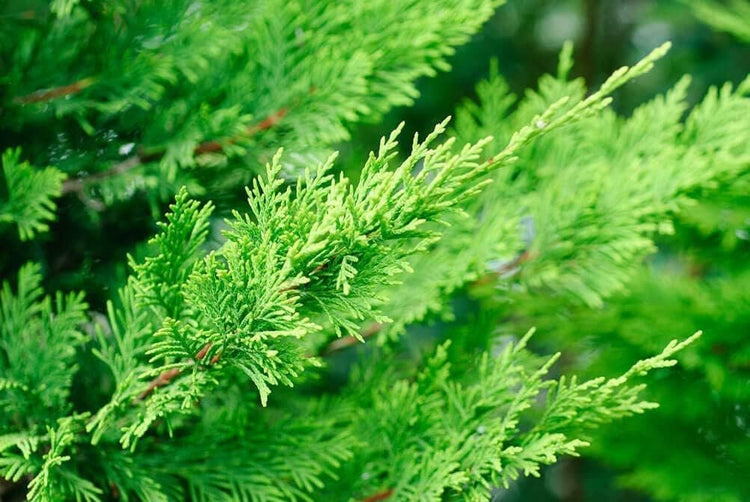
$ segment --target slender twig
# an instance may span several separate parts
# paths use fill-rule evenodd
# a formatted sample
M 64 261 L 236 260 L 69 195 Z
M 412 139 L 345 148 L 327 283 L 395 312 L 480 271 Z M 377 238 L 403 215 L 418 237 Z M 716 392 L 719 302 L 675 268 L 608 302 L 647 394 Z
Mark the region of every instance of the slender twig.
M 127 159 L 112 166 L 109 170 L 92 174 L 84 177 L 70 178 L 63 182 L 62 191 L 63 194 L 81 192 L 85 184 L 94 181 L 100 181 L 116 175 L 124 173 L 142 164 L 142 159 L 140 155 L 135 155 Z
M 200 351 L 196 354 L 195 359 L 200 360 L 202 360 L 206 355 L 212 346 L 212 343 L 208 342 L 207 342 Z
M 173 369 L 166 370 L 159 374 L 155 379 L 150 382 L 148 388 L 138 395 L 138 400 L 142 400 L 146 398 L 153 393 L 153 391 L 157 388 L 165 386 L 171 382 L 174 377 L 178 376 L 181 372 L 181 370 L 177 368 L 171 368 Z
M 138 153 L 114 165 L 110 169 L 83 177 L 73 178 L 63 181 L 62 194 L 81 192 L 86 184 L 95 181 L 100 181 L 124 173 L 145 163 L 159 160 L 164 156 L 164 152 L 149 152 L 139 149 Z M 209 141 L 199 144 L 194 150 L 195 156 L 209 153 L 220 152 L 223 144 L 234 144 L 242 139 L 250 137 L 259 132 L 273 128 L 288 112 L 288 108 L 284 107 L 275 112 L 256 124 L 247 127 L 243 135 L 227 139 L 225 142 Z
M 389 498 L 393 495 L 394 489 L 390 488 L 377 493 L 362 499 L 362 502 L 379 502 L 385 500 Z
M 361 342 L 362 339 L 366 340 L 379 332 L 385 326 L 380 323 L 373 323 L 361 330 L 360 335 L 361 339 L 351 335 L 348 335 L 337 339 L 330 343 L 321 353 L 322 356 L 326 356 L 344 349 L 348 347 L 353 346 Z
M 517 255 L 515 258 L 494 269 L 489 273 L 475 280 L 470 286 L 481 286 L 494 281 L 497 279 L 514 275 L 519 271 L 521 266 L 535 257 L 533 252 L 526 250 Z
M 87 77 L 71 84 L 55 88 L 39 90 L 24 96 L 14 98 L 14 103 L 19 104 L 29 104 L 49 101 L 57 98 L 75 94 L 91 86 L 96 80 L 92 77 Z
M 177 368 L 173 368 L 164 371 L 151 381 L 146 389 L 138 395 L 137 401 L 142 401 L 152 394 L 156 389 L 167 385 L 175 378 L 181 374 L 181 369 Z M 207 342 L 196 354 L 194 357 L 195 362 L 203 360 L 212 346 L 212 342 Z M 220 353 L 213 356 L 208 365 L 214 366 L 220 359 Z
M 278 123 L 288 112 L 288 108 L 284 107 L 275 112 L 256 124 L 247 127 L 243 135 L 230 138 L 223 142 L 225 144 L 233 144 L 242 139 L 250 137 L 259 132 L 270 129 Z M 194 149 L 194 154 L 198 155 L 209 153 L 222 151 L 222 142 L 217 141 L 209 141 L 200 144 Z
M 0 14 L 0 19 L 15 19 L 13 18 L 24 20 L 33 20 L 37 18 L 37 13 L 32 10 L 21 11 L 16 13 Z

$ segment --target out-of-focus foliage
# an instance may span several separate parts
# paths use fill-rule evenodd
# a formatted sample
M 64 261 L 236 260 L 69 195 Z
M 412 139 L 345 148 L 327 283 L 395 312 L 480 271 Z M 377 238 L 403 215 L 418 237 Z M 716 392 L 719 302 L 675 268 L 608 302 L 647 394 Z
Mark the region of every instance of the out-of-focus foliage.
M 0 12 L 4 20 L 0 33 L 4 41 L 0 54 L 3 77 L 0 83 L 0 101 L 3 107 L 2 147 L 23 143 L 27 154 L 36 164 L 52 164 L 69 175 L 87 177 L 65 188 L 108 203 L 142 189 L 172 196 L 174 187 L 189 182 L 194 192 L 210 189 L 230 190 L 247 183 L 282 141 L 294 154 L 286 162 L 303 166 L 334 142 L 349 138 L 347 126 L 364 119 L 374 120 L 395 105 L 410 104 L 416 95 L 414 80 L 447 68 L 446 57 L 490 16 L 498 0 L 448 0 L 436 3 L 379 1 L 373 2 L 296 2 L 269 0 L 258 2 L 197 2 L 173 0 L 163 1 L 55 4 L 50 12 L 46 2 L 6 3 Z M 114 169 L 119 176 L 90 176 Z
M 733 35 L 746 42 L 750 42 L 750 3 L 746 0 L 732 0 L 728 2 L 721 2 L 713 0 L 699 0 L 690 3 L 691 7 L 694 11 L 697 17 L 717 30 L 724 31 Z
M 711 89 L 702 103 L 697 104 L 682 122 L 687 107 L 685 97 L 689 80 L 683 78 L 667 94 L 642 105 L 627 119 L 608 110 L 567 127 L 565 133 L 546 136 L 518 153 L 518 161 L 511 167 L 497 171 L 492 184 L 467 211 L 471 216 L 458 216 L 429 254 L 415 258 L 413 269 L 425 271 L 419 281 L 406 281 L 389 295 L 393 300 L 385 311 L 397 322 L 379 333 L 382 340 L 430 312 L 441 313 L 444 298 L 470 278 L 478 280 L 488 273 L 502 276 L 518 274 L 514 286 L 550 291 L 556 299 L 573 299 L 600 308 L 605 298 L 626 286 L 642 258 L 655 251 L 654 238 L 658 233 L 672 232 L 672 214 L 687 204 L 695 190 L 715 188 L 717 180 L 729 181 L 749 169 L 750 149 L 745 133 L 750 127 L 750 79 L 736 88 Z M 557 78 L 547 74 L 540 81 L 538 91 L 529 91 L 521 101 L 510 93 L 504 80 L 497 73 L 478 86 L 478 103 L 469 103 L 458 110 L 455 133 L 461 140 L 493 134 L 495 139 L 490 152 L 506 141 L 512 130 L 564 95 L 573 97 L 564 105 L 573 108 L 584 100 L 583 81 L 566 79 L 571 63 L 569 50 L 561 55 Z M 535 126 L 542 129 L 550 126 L 542 119 Z

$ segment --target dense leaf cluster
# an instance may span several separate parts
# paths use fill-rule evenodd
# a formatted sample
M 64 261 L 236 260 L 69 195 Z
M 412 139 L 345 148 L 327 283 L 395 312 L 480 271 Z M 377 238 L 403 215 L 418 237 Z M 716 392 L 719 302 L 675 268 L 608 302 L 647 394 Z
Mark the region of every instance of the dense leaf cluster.
M 443 122 L 405 154 L 397 150 L 401 126 L 380 142 L 353 179 L 343 175 L 327 148 L 347 136 L 350 123 L 376 119 L 393 106 L 412 102 L 415 79 L 445 67 L 445 57 L 489 16 L 495 3 L 478 0 L 342 2 L 111 2 L 106 5 L 69 0 L 19 13 L 0 32 L 20 42 L 0 52 L 0 62 L 10 76 L 0 81 L 9 148 L 3 156 L 0 224 L 25 242 L 49 230 L 59 196 L 74 194 L 93 211 L 143 192 L 150 203 L 175 196 L 157 234 L 128 258 L 128 274 L 101 314 L 88 307 L 81 292 L 44 296 L 41 265 L 25 264 L 0 293 L 0 476 L 32 500 L 385 500 L 487 500 L 490 494 L 587 445 L 597 426 L 658 406 L 640 397 L 645 386 L 635 378 L 676 363 L 672 356 L 699 337 L 648 344 L 617 377 L 584 379 L 556 374 L 558 355 L 542 357 L 527 349 L 532 330 L 509 323 L 505 338 L 495 331 L 506 300 L 542 291 L 560 302 L 597 307 L 625 286 L 641 259 L 654 250 L 654 235 L 671 230 L 675 213 L 691 200 L 748 171 L 749 82 L 713 90 L 687 114 L 686 79 L 624 118 L 609 108 L 613 91 L 648 72 L 670 47 L 666 43 L 631 67 L 621 68 L 590 95 L 581 79 L 569 80 L 573 47 L 564 47 L 556 76 L 545 76 L 519 100 L 495 70 L 478 88 L 478 101 L 460 106 L 453 131 Z M 452 294 L 467 285 L 486 309 L 468 323 L 450 328 L 445 341 L 429 340 L 418 354 L 405 354 L 399 345 L 408 326 L 453 313 Z M 208 193 L 220 200 L 239 184 L 248 184 L 247 201 L 222 220 L 214 216 L 216 204 L 194 198 Z M 346 345 L 368 342 L 344 381 L 331 386 L 336 357 Z M 719 389 L 722 378 L 707 366 L 702 370 Z M 27 135 L 39 123 L 49 124 L 43 135 Z

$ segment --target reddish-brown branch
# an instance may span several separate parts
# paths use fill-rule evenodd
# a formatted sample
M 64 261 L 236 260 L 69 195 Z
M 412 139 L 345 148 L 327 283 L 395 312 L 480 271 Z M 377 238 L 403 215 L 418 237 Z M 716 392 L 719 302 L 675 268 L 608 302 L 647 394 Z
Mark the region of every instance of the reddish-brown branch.
M 178 376 L 181 372 L 181 370 L 177 368 L 173 368 L 163 372 L 150 382 L 149 386 L 138 396 L 138 400 L 143 400 L 153 393 L 155 389 L 161 387 L 165 386 L 171 382 L 174 377 Z
M 17 104 L 29 104 L 49 101 L 57 98 L 75 94 L 89 87 L 95 82 L 94 78 L 88 77 L 68 85 L 55 88 L 36 91 L 28 95 L 14 98 L 14 102 Z
M 121 499 L 121 495 L 119 490 L 117 486 L 114 482 L 111 482 L 109 486 L 110 486 L 110 492 L 112 496 L 115 500 L 119 500 Z
M 173 379 L 181 374 L 181 370 L 177 368 L 166 370 L 161 373 L 149 383 L 148 387 L 138 396 L 137 400 L 140 401 L 144 400 L 154 392 L 156 388 L 162 387 L 168 385 Z M 212 342 L 208 342 L 194 355 L 194 360 L 201 361 L 205 358 L 212 346 Z M 219 353 L 211 358 L 209 365 L 213 366 L 220 360 L 221 354 Z
M 534 254 L 528 250 L 521 253 L 512 260 L 506 263 L 489 273 L 479 278 L 472 283 L 471 286 L 482 286 L 496 280 L 497 278 L 515 271 L 522 265 L 534 258 Z
M 67 179 L 63 184 L 62 194 L 80 192 L 86 183 L 103 180 L 128 171 L 145 163 L 157 161 L 164 157 L 164 152 L 147 152 L 140 147 L 137 154 L 112 166 L 109 170 L 92 174 L 85 177 Z M 201 143 L 194 149 L 194 155 L 200 155 L 210 153 L 220 152 L 223 148 L 222 144 L 233 144 L 245 138 L 251 137 L 259 132 L 267 130 L 277 125 L 288 112 L 288 108 L 284 107 L 275 112 L 258 123 L 247 127 L 244 135 L 230 138 L 223 142 L 215 141 L 209 141 Z
M 349 335 L 332 341 L 321 353 L 321 355 L 326 356 L 344 349 L 348 347 L 353 346 L 361 342 L 360 340 L 353 336 Z M 373 323 L 363 329 L 360 333 L 361 338 L 365 340 L 375 335 L 383 328 L 383 324 L 379 323 Z
M 288 108 L 284 107 L 275 112 L 256 124 L 247 127 L 243 135 L 227 139 L 223 144 L 233 144 L 245 138 L 250 137 L 259 132 L 270 129 L 278 123 L 288 112 Z M 197 155 L 208 153 L 220 152 L 222 149 L 222 143 L 218 141 L 209 141 L 199 144 L 194 150 L 194 154 Z
M 252 126 L 247 129 L 247 134 L 252 135 L 258 132 L 262 131 L 267 130 L 275 126 L 288 112 L 288 108 L 284 107 L 267 117 L 260 122 Z
M 196 354 L 195 359 L 200 361 L 204 358 L 212 346 L 212 342 L 207 342 L 200 351 Z
M 222 144 L 217 141 L 210 141 L 199 144 L 194 150 L 194 154 L 197 155 L 219 152 L 222 150 Z
M 379 502 L 385 500 L 389 498 L 393 495 L 394 491 L 393 489 L 387 489 L 362 499 L 362 502 Z

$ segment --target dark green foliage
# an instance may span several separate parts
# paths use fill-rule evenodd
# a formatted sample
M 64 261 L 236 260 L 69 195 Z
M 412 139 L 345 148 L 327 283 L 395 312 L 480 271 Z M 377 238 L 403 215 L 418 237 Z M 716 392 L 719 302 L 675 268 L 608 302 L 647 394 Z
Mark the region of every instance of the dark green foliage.
M 204 4 L 175 0 L 165 2 L 108 2 L 100 5 L 74 2 L 51 13 L 42 2 L 25 6 L 8 4 L 1 14 L 14 22 L 4 23 L 0 36 L 18 43 L 3 46 L 0 57 L 5 77 L 2 82 L 4 142 L 27 137 L 25 147 L 36 163 L 51 163 L 69 175 L 108 171 L 119 176 L 100 177 L 86 196 L 110 202 L 142 188 L 169 195 L 170 188 L 189 182 L 194 192 L 220 187 L 226 190 L 250 182 L 253 170 L 269 160 L 281 141 L 298 155 L 289 162 L 303 166 L 320 157 L 331 143 L 348 138 L 347 125 L 363 119 L 374 120 L 393 106 L 411 103 L 415 96 L 414 80 L 447 67 L 445 60 L 454 46 L 465 41 L 493 11 L 494 0 L 446 0 L 434 5 L 417 2 L 292 2 L 276 0 L 257 2 L 222 1 Z M 87 189 L 90 183 L 70 183 L 69 190 Z M 35 132 L 39 122 L 51 125 L 42 135 Z
M 625 481 L 668 500 L 686 489 L 699 501 L 712 494 L 739 501 L 744 493 L 730 486 L 734 466 L 747 464 L 745 439 L 726 418 L 741 418 L 746 403 L 746 270 L 732 257 L 748 240 L 741 214 L 725 222 L 723 208 L 745 201 L 750 153 L 750 81 L 710 89 L 695 107 L 688 102 L 689 77 L 624 116 L 609 108 L 614 91 L 648 73 L 671 46 L 666 42 L 632 66 L 618 69 L 592 93 L 580 78 L 571 80 L 573 46 L 564 45 L 555 76 L 544 75 L 536 88 L 517 98 L 495 66 L 477 89 L 477 100 L 460 105 L 452 131 L 444 121 L 400 151 L 401 124 L 359 165 L 338 161 L 330 146 L 348 138 L 353 123 L 379 120 L 393 107 L 414 101 L 416 78 L 447 68 L 446 57 L 490 16 L 497 2 L 477 0 L 342 2 L 84 2 L 71 0 L 1 8 L 0 36 L 17 41 L 0 49 L 4 190 L 0 192 L 0 232 L 14 237 L 0 252 L 3 271 L 29 253 L 42 263 L 22 265 L 0 292 L 0 473 L 8 488 L 32 501 L 167 500 L 483 500 L 594 442 L 594 453 L 629 470 Z M 143 231 L 156 233 L 148 242 L 121 244 L 129 252 L 98 279 L 107 285 L 86 305 L 82 293 L 45 295 L 41 274 L 54 286 L 62 270 L 72 269 L 84 286 L 95 280 L 62 249 L 46 249 L 38 234 L 48 231 L 60 205 L 60 234 L 79 216 L 83 227 L 107 234 L 107 215 L 146 207 L 155 216 L 171 200 L 166 217 Z M 704 283 L 685 276 L 671 283 L 635 272 L 680 219 L 677 234 L 719 235 L 727 253 L 718 277 Z M 690 450 L 685 465 L 631 439 L 653 424 L 653 436 L 669 423 L 687 437 L 696 427 L 707 451 L 721 438 L 725 466 L 707 465 L 705 451 Z M 665 402 L 664 414 L 615 429 L 599 426 L 658 407 Z M 416 337 L 418 326 L 436 318 L 455 319 L 440 336 Z M 725 476 L 713 491 L 691 483 L 701 472 Z M 696 397 L 689 416 L 674 398 L 676 387 Z M 695 319 L 674 320 L 684 302 L 694 304 Z M 238 202 L 238 187 L 246 185 L 247 205 Z M 678 472 L 671 484 L 663 480 L 666 470 Z M 702 199 L 701 213 L 684 210 Z M 593 355 L 579 349 L 595 339 Z M 118 291 L 104 303 L 102 292 Z

